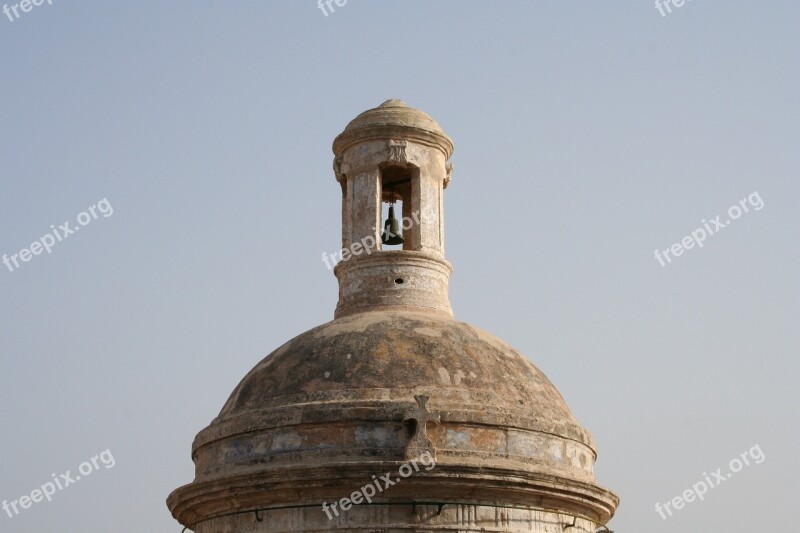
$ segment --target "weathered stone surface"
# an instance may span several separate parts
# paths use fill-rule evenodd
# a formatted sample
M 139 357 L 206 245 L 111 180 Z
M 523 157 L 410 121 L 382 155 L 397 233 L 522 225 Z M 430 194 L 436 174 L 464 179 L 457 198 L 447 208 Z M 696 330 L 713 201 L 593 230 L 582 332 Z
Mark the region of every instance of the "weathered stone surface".
M 334 270 L 339 282 L 339 300 L 335 314 L 337 318 L 373 310 L 424 310 L 452 316 L 448 293 L 449 278 L 452 268 L 446 260 L 420 252 L 390 250 L 339 263 Z
M 480 501 L 502 501 L 520 506 L 536 498 L 552 500 L 556 509 L 580 510 L 579 514 L 602 522 L 610 516 L 616 501 L 612 494 L 593 485 L 594 444 L 589 434 L 576 422 L 551 382 L 521 354 L 490 334 L 462 322 L 431 313 L 403 311 L 361 313 L 330 322 L 298 336 L 268 356 L 243 379 L 213 423 L 196 438 L 193 454 L 197 467 L 196 485 L 210 484 L 223 491 L 218 505 L 231 512 L 241 506 L 228 506 L 230 493 L 253 508 L 292 504 L 299 501 L 336 501 L 369 481 L 371 475 L 399 469 L 417 429 L 405 419 L 420 406 L 414 396 L 427 395 L 426 409 L 439 414 L 440 423 L 427 425 L 427 436 L 436 452 L 436 469 L 415 474 L 385 494 L 393 499 L 424 497 L 433 501 L 460 501 L 481 495 Z M 185 510 L 188 516 L 203 517 L 201 509 L 190 503 Z

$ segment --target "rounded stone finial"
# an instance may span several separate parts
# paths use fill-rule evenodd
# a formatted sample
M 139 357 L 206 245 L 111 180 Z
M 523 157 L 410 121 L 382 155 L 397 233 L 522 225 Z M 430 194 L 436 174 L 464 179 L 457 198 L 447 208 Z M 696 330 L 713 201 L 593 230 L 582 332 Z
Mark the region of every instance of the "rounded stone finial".
M 380 108 L 391 107 L 408 107 L 408 105 L 402 100 L 392 98 L 394 99 L 389 99 L 384 102 L 379 106 Z
M 363 142 L 382 139 L 408 139 L 421 144 L 438 148 L 444 153 L 446 160 L 450 157 L 454 149 L 453 142 L 438 123 L 427 113 L 409 106 L 404 101 L 397 99 L 389 99 L 378 106 L 360 114 L 348 124 L 342 133 L 333 142 L 333 152 L 338 156 L 350 147 Z

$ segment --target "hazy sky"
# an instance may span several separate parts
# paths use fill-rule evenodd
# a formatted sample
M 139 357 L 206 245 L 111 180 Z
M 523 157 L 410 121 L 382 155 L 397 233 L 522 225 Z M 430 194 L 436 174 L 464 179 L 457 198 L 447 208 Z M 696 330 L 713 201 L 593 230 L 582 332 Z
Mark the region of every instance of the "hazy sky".
M 454 266 L 450 292 L 456 318 L 489 330 L 525 353 L 548 375 L 598 443 L 597 475 L 623 502 L 610 526 L 619 533 L 698 531 L 745 533 L 790 529 L 800 493 L 798 392 L 800 303 L 798 221 L 800 150 L 800 3 L 694 0 L 662 16 L 651 0 L 610 2 L 350 1 L 326 17 L 313 0 L 226 2 L 188 0 L 120 2 L 55 0 L 0 20 L 0 254 L 15 255 L 68 222 L 81 230 L 0 268 L 0 406 L 0 500 L 18 500 L 67 470 L 93 472 L 11 518 L 0 509 L 0 532 L 181 532 L 164 504 L 169 491 L 192 480 L 191 439 L 214 418 L 239 380 L 265 355 L 298 333 L 332 319 L 338 284 L 320 258 L 340 246 L 340 191 L 331 169 L 331 141 L 355 115 L 390 98 L 401 98 L 435 117 L 455 142 L 453 181 L 446 192 L 447 256 Z M 756 445 L 764 456 L 664 521 L 655 510 Z M 750 211 L 662 267 L 655 255 L 716 218 L 744 198 Z

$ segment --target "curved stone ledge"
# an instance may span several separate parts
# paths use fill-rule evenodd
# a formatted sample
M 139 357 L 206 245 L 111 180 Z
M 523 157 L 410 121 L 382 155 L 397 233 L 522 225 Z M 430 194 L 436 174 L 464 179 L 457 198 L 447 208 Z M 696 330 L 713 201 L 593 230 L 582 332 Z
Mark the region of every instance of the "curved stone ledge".
M 353 464 L 379 458 L 390 461 L 402 460 L 410 437 L 409 428 L 400 422 L 387 422 L 335 423 L 288 426 L 220 439 L 195 449 L 196 480 L 200 481 L 222 475 L 233 475 L 245 472 L 254 467 L 273 469 L 302 464 L 311 469 L 322 465 Z M 443 423 L 428 431 L 438 463 L 444 467 L 475 466 L 486 470 L 515 468 L 524 471 L 547 473 L 593 483 L 594 450 L 584 445 L 552 434 L 493 426 Z
M 198 433 L 193 446 L 193 451 L 216 440 L 234 435 L 258 432 L 275 428 L 317 423 L 332 424 L 339 422 L 401 422 L 414 401 L 391 400 L 387 398 L 394 395 L 413 399 L 413 392 L 425 394 L 425 391 L 401 391 L 389 389 L 372 390 L 374 399 L 364 399 L 365 390 L 351 391 L 356 395 L 361 396 L 360 400 L 344 401 L 340 394 L 331 394 L 328 399 L 319 399 L 314 402 L 294 402 L 297 398 L 274 398 L 274 404 L 283 406 L 239 413 L 235 415 L 216 419 L 210 426 Z M 490 399 L 468 392 L 449 391 L 450 398 L 438 391 L 430 403 L 448 424 L 468 424 L 536 432 L 557 435 L 584 445 L 594 452 L 596 444 L 588 431 L 568 419 L 540 418 L 532 417 L 529 412 L 521 409 L 513 411 L 488 408 Z
M 409 476 L 372 499 L 375 503 L 450 502 L 492 506 L 523 507 L 542 510 L 557 509 L 563 514 L 580 517 L 602 525 L 610 519 L 619 500 L 612 492 L 595 485 L 549 475 L 522 472 L 512 469 L 487 473 L 481 468 L 446 469 L 438 465 L 431 471 L 422 471 Z M 190 527 L 199 522 L 243 511 L 286 505 L 320 505 L 324 502 L 338 501 L 370 482 L 373 476 L 391 472 L 392 463 L 378 460 L 374 463 L 310 469 L 283 468 L 279 471 L 259 471 L 239 476 L 194 483 L 176 490 L 170 495 L 168 503 L 176 519 Z M 396 462 L 393 467 L 395 471 L 403 462 Z M 362 505 L 352 509 L 371 507 Z
M 440 510 L 438 505 L 410 504 L 396 505 L 376 504 L 355 508 L 329 521 L 324 513 L 320 516 L 320 507 L 274 510 L 260 514 L 261 522 L 256 521 L 254 513 L 245 513 L 209 520 L 198 525 L 196 532 L 202 533 L 284 532 L 319 533 L 343 532 L 348 533 L 399 533 L 408 531 L 413 533 L 446 532 L 561 533 L 565 526 L 571 526 L 568 533 L 595 533 L 599 524 L 582 518 L 578 518 L 555 511 L 459 503 L 447 505 Z

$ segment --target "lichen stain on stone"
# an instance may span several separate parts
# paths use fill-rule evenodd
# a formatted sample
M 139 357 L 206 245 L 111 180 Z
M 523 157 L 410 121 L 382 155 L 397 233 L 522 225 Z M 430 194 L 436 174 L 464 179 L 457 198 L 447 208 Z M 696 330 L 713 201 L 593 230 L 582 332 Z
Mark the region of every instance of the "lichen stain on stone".
M 564 463 L 564 452 L 561 444 L 555 444 L 550 447 L 551 456 L 554 460 L 560 463 Z
M 445 442 L 447 447 L 456 449 L 460 448 L 464 448 L 468 447 L 470 441 L 470 437 L 468 433 L 461 431 L 456 431 L 448 428 L 445 438 Z
M 396 444 L 395 434 L 391 431 L 383 427 L 367 428 L 360 426 L 355 429 L 355 440 L 356 444 L 361 445 L 379 446 L 384 447 Z
M 413 331 L 420 334 L 429 336 L 434 337 L 441 337 L 441 331 L 432 328 L 422 327 L 417 327 Z
M 395 343 L 384 341 L 380 341 L 375 348 L 371 355 L 375 360 L 380 361 L 391 361 L 392 355 L 397 353 L 397 346 Z
M 449 372 L 444 367 L 440 367 L 438 370 L 439 377 L 442 384 L 450 384 L 451 380 Z
M 223 463 L 234 464 L 244 462 L 252 456 L 254 451 L 252 443 L 250 440 L 236 440 L 228 447 L 224 451 Z
M 296 433 L 284 433 L 282 434 L 275 435 L 271 447 L 271 451 L 285 451 L 298 449 L 302 447 L 302 438 Z

